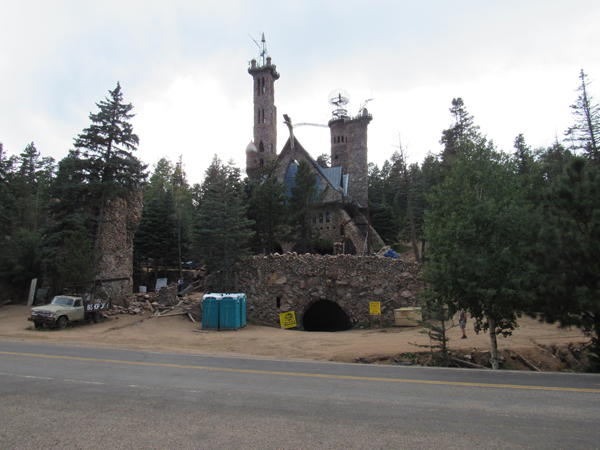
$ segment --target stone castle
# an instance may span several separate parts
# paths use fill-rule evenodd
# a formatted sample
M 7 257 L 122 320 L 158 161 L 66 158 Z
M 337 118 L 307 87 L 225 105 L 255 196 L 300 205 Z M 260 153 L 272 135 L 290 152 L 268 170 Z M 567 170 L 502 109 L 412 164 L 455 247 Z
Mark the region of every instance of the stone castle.
M 317 162 L 303 147 L 294 135 L 292 121 L 287 115 L 283 116 L 291 134 L 278 155 L 277 150 L 277 109 L 275 105 L 275 82 L 280 76 L 270 57 L 266 55 L 266 44 L 263 36 L 260 60 L 252 59 L 248 71 L 253 79 L 254 119 L 254 140 L 246 147 L 246 172 L 249 177 L 255 176 L 258 169 L 268 162 L 276 161 L 276 175 L 279 182 L 286 182 L 289 196 L 295 183 L 294 179 L 300 160 L 307 160 L 316 178 L 316 185 L 320 192 L 324 192 L 323 202 L 316 205 L 316 214 L 312 225 L 321 238 L 334 242 L 334 254 L 368 254 L 382 247 L 384 243 L 368 221 L 368 149 L 367 128 L 373 117 L 364 107 L 356 117 L 350 117 L 343 108 L 344 99 L 340 91 L 337 106 L 328 124 L 331 139 L 330 168 L 322 161 Z M 293 245 L 282 243 L 282 250 L 293 250 Z

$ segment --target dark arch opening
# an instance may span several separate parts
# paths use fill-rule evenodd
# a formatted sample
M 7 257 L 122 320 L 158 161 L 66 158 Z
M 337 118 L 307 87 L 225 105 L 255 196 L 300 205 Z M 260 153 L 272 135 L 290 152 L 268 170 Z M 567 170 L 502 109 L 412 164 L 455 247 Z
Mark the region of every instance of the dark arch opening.
M 327 331 L 331 332 L 347 330 L 351 328 L 352 324 L 350 319 L 340 306 L 330 301 L 324 300 L 319 300 L 312 304 L 304 314 L 303 319 L 303 326 L 306 331 Z

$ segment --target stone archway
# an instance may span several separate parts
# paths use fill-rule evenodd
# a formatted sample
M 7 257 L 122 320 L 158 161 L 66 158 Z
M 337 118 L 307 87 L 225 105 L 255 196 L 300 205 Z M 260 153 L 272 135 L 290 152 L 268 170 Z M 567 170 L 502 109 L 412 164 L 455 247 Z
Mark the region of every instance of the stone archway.
M 338 304 L 327 300 L 320 300 L 311 304 L 304 313 L 302 321 L 303 327 L 305 331 L 329 331 L 329 332 L 350 330 L 352 323 L 348 316 Z

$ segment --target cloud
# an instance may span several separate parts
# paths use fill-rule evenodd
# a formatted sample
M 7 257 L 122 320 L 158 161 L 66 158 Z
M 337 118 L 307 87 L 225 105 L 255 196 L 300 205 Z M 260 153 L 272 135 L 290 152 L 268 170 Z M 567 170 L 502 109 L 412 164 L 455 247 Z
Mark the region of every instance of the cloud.
M 592 78 L 600 77 L 596 46 L 600 9 L 597 1 L 546 0 L 487 2 L 475 0 L 449 1 L 328 1 L 278 2 L 150 0 L 117 1 L 25 0 L 3 4 L 3 26 L 0 30 L 0 84 L 3 90 L 0 111 L 0 139 L 8 152 L 19 153 L 32 140 L 44 156 L 65 157 L 74 137 L 89 124 L 88 115 L 120 80 L 126 101 L 134 103 L 134 127 L 141 140 L 138 156 L 151 165 L 165 155 L 174 160 L 182 154 L 192 182 L 200 181 L 215 152 L 225 161 L 232 157 L 243 168 L 245 160 L 244 150 L 252 135 L 252 80 L 246 71 L 248 62 L 258 50 L 247 34 L 259 39 L 261 30 L 266 33 L 269 52 L 282 77 L 276 84 L 276 103 L 279 114 L 287 113 L 297 122 L 328 122 L 330 113 L 326 100 L 331 89 L 346 88 L 352 99 L 351 112 L 356 112 L 361 101 L 374 96 L 369 108 L 374 117 L 369 129 L 369 153 L 371 160 L 380 164 L 393 153 L 398 130 L 410 145 L 411 160 L 420 161 L 428 151 L 438 152 L 441 131 L 450 125 L 449 109 L 452 98 L 462 96 L 480 128 L 502 148 L 510 152 L 515 135 L 522 132 L 532 146 L 547 145 L 571 124 L 569 105 L 575 100 L 579 69 L 584 68 Z M 328 129 L 298 128 L 298 139 L 315 155 L 328 151 Z M 284 144 L 288 132 L 280 122 L 279 147 Z

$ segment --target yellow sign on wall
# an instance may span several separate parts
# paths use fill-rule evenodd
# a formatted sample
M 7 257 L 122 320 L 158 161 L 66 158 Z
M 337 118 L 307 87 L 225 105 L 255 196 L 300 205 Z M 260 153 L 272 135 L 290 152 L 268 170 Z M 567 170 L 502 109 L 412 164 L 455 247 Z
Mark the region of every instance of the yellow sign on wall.
M 370 302 L 370 315 L 375 315 L 380 316 L 381 314 L 381 309 L 380 302 Z
M 279 313 L 281 328 L 293 328 L 297 327 L 297 325 L 294 311 L 284 313 L 280 314 Z

